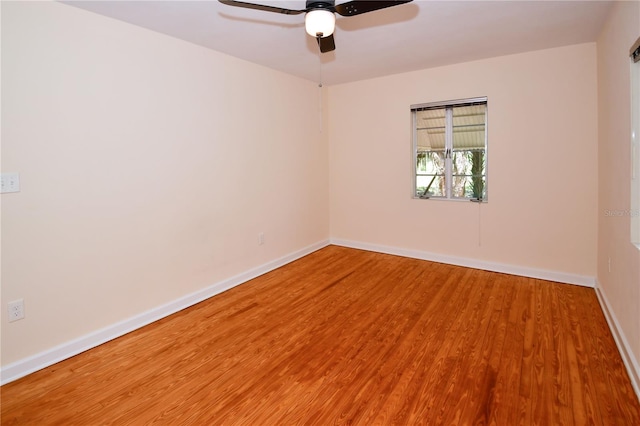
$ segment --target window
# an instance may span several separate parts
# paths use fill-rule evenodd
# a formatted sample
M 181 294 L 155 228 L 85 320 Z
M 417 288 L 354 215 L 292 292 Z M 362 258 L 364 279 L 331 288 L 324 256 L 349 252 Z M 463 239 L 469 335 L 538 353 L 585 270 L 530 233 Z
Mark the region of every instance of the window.
M 487 97 L 463 100 L 416 105 L 411 106 L 413 125 L 413 167 L 414 171 L 413 188 L 413 198 L 453 199 L 479 201 L 487 201 Z
M 640 249 L 640 39 L 638 39 L 631 49 L 631 98 L 632 102 L 631 111 L 631 193 L 631 207 L 629 214 L 631 221 L 631 241 Z

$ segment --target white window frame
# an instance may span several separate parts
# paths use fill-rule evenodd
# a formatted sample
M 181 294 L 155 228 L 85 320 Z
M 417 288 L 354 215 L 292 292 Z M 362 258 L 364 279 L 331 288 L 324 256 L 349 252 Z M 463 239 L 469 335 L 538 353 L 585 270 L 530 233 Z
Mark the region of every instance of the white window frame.
M 412 129 L 412 174 L 412 198 L 417 199 L 460 201 L 487 202 L 489 197 L 489 177 L 488 132 L 488 97 L 480 97 L 454 100 L 411 105 Z M 459 106 L 472 105 L 475 104 L 485 104 L 485 126 L 484 145 L 485 165 L 484 198 L 480 199 L 465 197 L 452 197 L 452 183 L 453 179 L 452 172 L 451 155 L 453 148 L 453 130 L 452 109 Z M 445 196 L 439 196 L 421 197 L 417 195 L 417 173 L 416 169 L 418 149 L 417 124 L 416 119 L 416 112 L 422 109 L 436 109 L 438 108 L 446 108 L 445 129 L 445 150 L 446 154 L 445 165 L 445 170 L 446 192 Z
M 631 80 L 630 84 L 631 94 L 631 180 L 630 209 L 629 213 L 631 229 L 630 236 L 631 242 L 640 250 L 640 37 L 630 50 L 630 70 Z

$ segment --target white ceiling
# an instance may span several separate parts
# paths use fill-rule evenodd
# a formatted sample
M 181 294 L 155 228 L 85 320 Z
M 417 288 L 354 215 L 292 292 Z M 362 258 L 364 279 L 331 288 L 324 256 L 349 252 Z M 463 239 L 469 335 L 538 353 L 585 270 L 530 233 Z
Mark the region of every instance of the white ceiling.
M 310 80 L 334 84 L 503 55 L 595 41 L 612 5 L 611 1 L 440 1 L 422 0 L 352 17 L 337 16 L 335 36 L 336 51 L 320 54 L 315 40 L 306 34 L 304 27 L 304 15 L 286 15 L 227 6 L 213 0 L 197 1 L 113 1 L 63 1 L 65 3 L 188 41 L 240 58 Z M 255 3 L 274 5 L 292 9 L 304 8 L 305 0 L 256 0 Z M 346 0 L 336 0 L 339 5 Z

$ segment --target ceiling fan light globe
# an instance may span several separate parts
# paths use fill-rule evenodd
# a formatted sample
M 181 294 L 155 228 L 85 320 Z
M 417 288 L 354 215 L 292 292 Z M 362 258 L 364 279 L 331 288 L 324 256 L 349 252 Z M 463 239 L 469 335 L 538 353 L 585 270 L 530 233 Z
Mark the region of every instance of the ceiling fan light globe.
M 326 10 L 311 10 L 305 14 L 305 24 L 306 32 L 313 37 L 327 37 L 333 34 L 335 27 L 335 16 L 333 12 Z

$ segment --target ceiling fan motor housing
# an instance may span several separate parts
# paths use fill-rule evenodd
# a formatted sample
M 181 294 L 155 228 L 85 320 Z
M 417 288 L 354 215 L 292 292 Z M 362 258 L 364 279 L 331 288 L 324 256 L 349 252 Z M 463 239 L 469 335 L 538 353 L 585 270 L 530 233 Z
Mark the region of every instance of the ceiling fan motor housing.
M 307 0 L 306 3 L 306 8 L 307 10 L 324 9 L 333 12 L 335 11 L 334 6 L 335 8 L 335 1 L 329 1 Z

